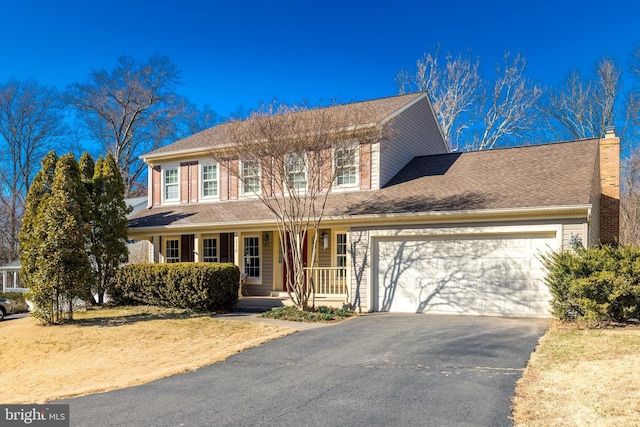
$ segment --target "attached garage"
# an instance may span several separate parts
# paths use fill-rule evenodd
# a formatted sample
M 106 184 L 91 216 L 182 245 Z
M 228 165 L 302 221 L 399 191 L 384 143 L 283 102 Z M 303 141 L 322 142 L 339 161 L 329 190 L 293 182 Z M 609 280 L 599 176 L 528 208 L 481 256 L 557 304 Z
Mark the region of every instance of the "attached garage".
M 514 229 L 506 227 L 501 229 L 445 230 L 422 234 L 414 231 L 406 235 L 380 232 L 378 236 L 371 236 L 372 266 L 372 305 L 374 311 L 495 315 L 538 317 L 549 317 L 549 292 L 543 280 L 544 273 L 539 254 L 558 248 L 560 244 L 561 227 L 546 229 Z

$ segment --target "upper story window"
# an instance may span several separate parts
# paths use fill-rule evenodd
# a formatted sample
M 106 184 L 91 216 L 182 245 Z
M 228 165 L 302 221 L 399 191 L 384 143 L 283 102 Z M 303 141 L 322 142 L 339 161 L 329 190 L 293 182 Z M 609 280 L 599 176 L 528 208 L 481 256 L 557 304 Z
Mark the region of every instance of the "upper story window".
M 357 184 L 358 165 L 357 148 L 354 144 L 353 146 L 336 150 L 335 154 L 334 163 L 336 170 L 336 177 L 335 186 L 339 187 L 343 186 L 353 186 Z
M 242 174 L 243 190 L 243 194 L 253 194 L 251 193 L 260 194 L 260 168 L 258 163 L 253 161 L 242 161 Z
M 297 190 L 304 190 L 306 186 L 306 164 L 304 155 L 292 154 L 286 158 L 287 185 L 291 188 Z
M 166 169 L 164 172 L 164 190 L 165 200 L 169 201 L 172 200 L 178 200 L 179 196 L 179 191 L 178 168 L 172 169 Z
M 218 197 L 218 172 L 217 165 L 202 165 L 202 185 L 203 197 Z

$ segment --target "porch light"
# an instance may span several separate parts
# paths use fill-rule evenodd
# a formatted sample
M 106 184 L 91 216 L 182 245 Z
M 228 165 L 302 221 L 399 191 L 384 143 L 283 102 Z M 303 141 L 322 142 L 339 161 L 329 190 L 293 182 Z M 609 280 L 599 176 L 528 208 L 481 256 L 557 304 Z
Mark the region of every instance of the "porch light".
M 325 250 L 328 249 L 329 245 L 329 234 L 326 232 L 324 232 L 323 235 L 323 246 Z
M 263 235 L 263 245 L 268 245 L 270 240 L 269 233 L 270 232 L 264 232 Z

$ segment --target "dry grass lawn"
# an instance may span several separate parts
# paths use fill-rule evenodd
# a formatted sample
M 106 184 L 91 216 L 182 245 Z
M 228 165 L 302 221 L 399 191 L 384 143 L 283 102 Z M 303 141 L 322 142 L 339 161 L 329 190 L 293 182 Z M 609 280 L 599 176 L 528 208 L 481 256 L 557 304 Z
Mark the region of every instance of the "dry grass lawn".
M 171 375 L 195 369 L 222 360 L 238 352 L 292 332 L 293 330 L 263 323 L 232 320 L 218 320 L 206 315 L 189 314 L 180 310 L 160 309 L 146 306 L 104 310 L 91 310 L 74 314 L 74 323 L 61 326 L 40 326 L 35 318 L 14 319 L 1 322 L 0 368 L 2 373 L 2 386 L 0 390 L 0 402 L 4 404 L 17 403 L 42 403 L 56 399 L 106 391 L 140 384 Z
M 516 426 L 596 426 L 601 427 L 616 426 L 640 426 L 640 327 L 614 327 L 603 329 L 582 329 L 576 326 L 555 322 L 541 340 L 516 388 L 514 400 L 514 417 Z

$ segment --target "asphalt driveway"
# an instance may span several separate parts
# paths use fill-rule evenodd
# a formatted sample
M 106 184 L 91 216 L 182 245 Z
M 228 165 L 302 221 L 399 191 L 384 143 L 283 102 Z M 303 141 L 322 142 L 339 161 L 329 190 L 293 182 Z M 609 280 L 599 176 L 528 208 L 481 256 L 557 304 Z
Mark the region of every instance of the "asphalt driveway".
M 233 356 L 224 362 L 136 387 L 57 402 L 70 404 L 71 426 L 296 426 L 512 426 L 510 403 L 515 384 L 538 340 L 549 325 L 549 320 L 462 316 L 371 314 L 330 326 L 302 331 Z

